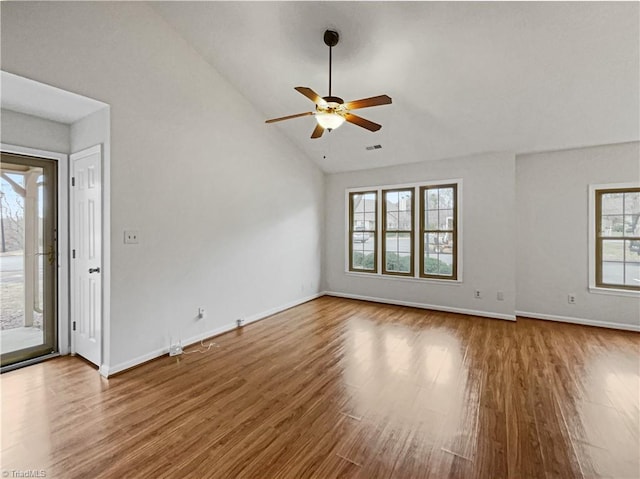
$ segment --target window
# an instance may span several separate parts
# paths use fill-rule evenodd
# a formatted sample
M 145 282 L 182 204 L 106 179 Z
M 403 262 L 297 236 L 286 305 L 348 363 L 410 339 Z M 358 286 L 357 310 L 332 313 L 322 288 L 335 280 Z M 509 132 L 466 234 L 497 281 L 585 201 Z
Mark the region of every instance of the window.
M 348 191 L 348 271 L 413 278 L 460 281 L 459 200 L 458 194 L 461 180 L 450 180 L 425 184 L 399 185 Z M 378 221 L 382 230 L 378 232 Z
M 377 191 L 368 191 L 366 192 L 354 192 L 349 194 L 349 215 L 350 221 L 349 234 L 350 240 L 349 269 L 353 271 L 377 273 L 377 200 L 378 196 Z
M 633 290 L 640 291 L 640 187 L 628 188 L 595 189 L 595 287 Z
M 457 279 L 456 248 L 457 248 L 456 207 L 457 185 L 451 184 L 449 185 L 425 186 L 420 188 L 421 203 L 420 208 L 421 212 L 420 216 L 421 222 L 420 232 L 421 250 L 421 265 L 420 276 L 430 278 Z
M 414 268 L 413 241 L 414 233 L 413 226 L 414 222 L 413 217 L 413 188 L 383 191 L 383 233 L 384 243 L 382 264 L 383 268 L 383 273 L 409 276 L 413 276 Z

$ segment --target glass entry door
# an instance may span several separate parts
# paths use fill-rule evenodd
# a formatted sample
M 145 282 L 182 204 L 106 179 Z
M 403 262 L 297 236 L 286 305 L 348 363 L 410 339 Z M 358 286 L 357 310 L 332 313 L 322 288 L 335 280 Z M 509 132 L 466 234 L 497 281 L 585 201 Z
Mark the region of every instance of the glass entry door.
M 2 367 L 57 352 L 57 161 L 2 153 L 0 167 L 0 327 L 1 363 Z

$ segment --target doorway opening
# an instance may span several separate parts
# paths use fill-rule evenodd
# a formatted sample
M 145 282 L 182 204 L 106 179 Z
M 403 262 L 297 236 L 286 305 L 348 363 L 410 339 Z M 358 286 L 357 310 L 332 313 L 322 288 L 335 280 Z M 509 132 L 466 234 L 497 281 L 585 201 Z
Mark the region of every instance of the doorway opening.
M 58 183 L 57 160 L 11 154 L 2 152 L 0 164 L 0 290 L 1 294 L 0 323 L 1 368 L 58 352 L 57 311 L 58 283 L 57 279 L 58 257 L 57 235 L 58 231 Z

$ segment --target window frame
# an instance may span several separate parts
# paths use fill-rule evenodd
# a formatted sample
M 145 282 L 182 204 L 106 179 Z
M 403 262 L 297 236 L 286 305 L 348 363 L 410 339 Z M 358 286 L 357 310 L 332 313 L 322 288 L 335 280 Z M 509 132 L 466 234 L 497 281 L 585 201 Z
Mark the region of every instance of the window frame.
M 592 185 L 590 188 L 590 209 L 593 213 L 592 224 L 592 228 L 590 228 L 590 240 L 592 237 L 593 247 L 592 254 L 594 258 L 593 264 L 590 265 L 590 290 L 600 290 L 626 292 L 634 294 L 640 294 L 640 285 L 636 286 L 630 285 L 610 283 L 605 283 L 602 278 L 603 272 L 602 268 L 603 260 L 603 242 L 607 240 L 632 241 L 640 241 L 640 236 L 626 236 L 623 225 L 623 231 L 621 236 L 601 236 L 602 218 L 602 199 L 603 195 L 615 193 L 636 193 L 640 192 L 640 185 L 632 184 L 618 184 L 616 185 Z
M 463 282 L 463 269 L 464 265 L 463 252 L 464 237 L 462 220 L 463 214 L 463 195 L 464 187 L 462 178 L 451 178 L 439 180 L 430 180 L 418 182 L 394 184 L 386 184 L 373 186 L 349 187 L 345 188 L 344 206 L 345 248 L 344 258 L 345 260 L 344 273 L 350 276 L 373 277 L 382 278 L 386 280 L 431 283 L 450 286 L 461 286 Z M 381 246 L 381 226 L 377 227 L 377 236 L 375 252 L 377 266 L 376 271 L 368 270 L 351 269 L 352 248 L 351 243 L 352 234 L 351 217 L 351 208 L 350 193 L 356 193 L 377 192 L 377 201 L 382 201 L 382 190 L 414 189 L 413 199 L 414 205 L 413 228 L 414 232 L 413 239 L 413 276 L 382 273 L 382 254 L 378 254 L 378 250 Z M 431 187 L 456 184 L 455 224 L 457 231 L 455 267 L 456 267 L 456 279 L 446 276 L 423 277 L 419 276 L 420 266 L 420 258 L 417 253 L 419 239 L 419 219 L 415 215 L 421 213 L 416 200 L 416 195 L 420 194 L 420 187 L 427 186 Z M 378 205 L 377 210 L 378 225 L 382 219 L 382 208 Z
M 378 274 L 378 237 L 379 223 L 380 219 L 378 203 L 379 201 L 379 192 L 376 190 L 366 189 L 368 190 L 348 191 L 348 231 L 349 231 L 348 238 L 348 270 L 355 273 L 374 274 Z M 353 227 L 353 216 L 354 212 L 353 207 L 353 199 L 354 195 L 365 195 L 368 194 L 375 194 L 375 215 L 376 221 L 374 230 L 362 230 L 362 232 L 373 233 L 374 243 L 374 247 L 373 251 L 374 255 L 374 268 L 371 270 L 368 269 L 354 268 L 353 263 L 353 235 L 355 231 Z
M 437 279 L 442 280 L 457 280 L 458 260 L 458 223 L 459 219 L 457 214 L 458 200 L 458 188 L 455 182 L 450 184 L 424 185 L 419 188 L 420 200 L 420 206 L 419 210 L 420 218 L 419 239 L 420 243 L 419 268 L 419 274 L 421 278 Z M 451 275 L 439 275 L 429 274 L 424 271 L 424 262 L 425 248 L 424 235 L 428 233 L 440 233 L 442 232 L 451 232 L 453 239 L 452 262 L 452 271 Z M 442 188 L 453 188 L 453 230 L 426 230 L 425 227 L 425 191 L 432 189 L 439 189 Z
M 416 213 L 415 208 L 415 201 L 416 187 L 402 187 L 400 188 L 381 189 L 382 217 L 382 237 L 380 242 L 382 255 L 382 274 L 389 275 L 409 277 L 414 277 L 415 273 L 415 217 Z M 387 208 L 386 193 L 391 192 L 411 192 L 411 228 L 409 231 L 400 229 L 392 230 L 387 230 Z M 400 233 L 409 233 L 410 239 L 410 272 L 392 271 L 387 270 L 387 266 L 386 257 L 387 253 L 386 244 L 386 236 L 387 232 Z

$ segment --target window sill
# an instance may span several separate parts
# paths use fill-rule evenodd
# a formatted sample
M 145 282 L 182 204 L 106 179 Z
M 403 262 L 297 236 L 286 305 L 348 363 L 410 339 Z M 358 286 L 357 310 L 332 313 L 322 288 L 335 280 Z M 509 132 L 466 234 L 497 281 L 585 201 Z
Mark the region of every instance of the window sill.
M 463 282 L 462 279 L 452 280 L 425 278 L 404 276 L 388 275 L 384 275 L 380 273 L 361 273 L 348 270 L 344 273 L 348 276 L 363 277 L 396 281 L 415 282 L 431 283 L 434 284 L 452 286 L 461 286 Z
M 592 293 L 608 295 L 616 296 L 633 297 L 640 297 L 640 291 L 636 291 L 623 289 L 607 288 L 602 288 L 598 287 L 590 286 L 588 290 Z

